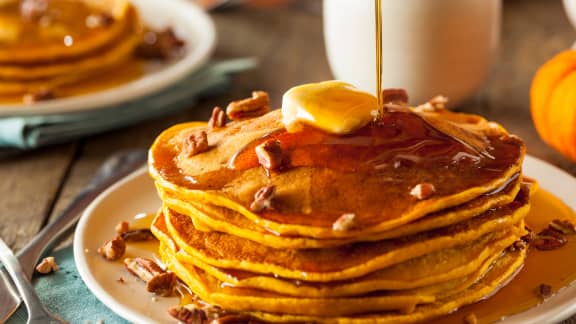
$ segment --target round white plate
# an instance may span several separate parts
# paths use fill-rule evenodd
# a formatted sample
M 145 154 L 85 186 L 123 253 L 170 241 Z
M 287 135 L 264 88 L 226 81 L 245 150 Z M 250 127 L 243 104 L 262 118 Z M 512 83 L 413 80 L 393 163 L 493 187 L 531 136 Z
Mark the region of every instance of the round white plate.
M 158 298 L 155 302 L 150 294 L 145 292 L 143 284 L 130 276 L 120 263 L 104 261 L 95 251 L 102 243 L 114 236 L 114 228 L 117 223 L 139 213 L 156 211 L 161 203 L 146 169 L 140 169 L 107 190 L 86 209 L 77 227 L 74 240 L 74 254 L 79 273 L 88 287 L 100 300 L 119 315 L 132 322 L 139 323 L 159 323 L 176 322 L 167 315 L 166 310 L 171 306 L 177 304 L 178 300 L 174 298 Z M 543 161 L 527 156 L 524 165 L 525 174 L 538 180 L 541 187 L 557 196 L 576 211 L 576 179 L 565 172 Z M 576 312 L 576 284 L 564 289 L 541 305 L 519 314 L 510 317 L 500 322 L 505 324 L 520 323 L 549 323 L 561 321 Z M 132 256 L 138 255 L 151 256 L 151 252 L 129 245 L 126 253 Z M 121 276 L 127 281 L 124 285 L 116 281 Z
M 183 39 L 186 44 L 185 55 L 174 62 L 163 64 L 159 67 L 150 68 L 142 77 L 117 87 L 89 94 L 38 102 L 30 105 L 20 104 L 0 104 L 0 116 L 14 115 L 47 114 L 73 112 L 103 108 L 129 101 L 158 91 L 180 80 L 201 66 L 209 57 L 215 45 L 216 37 L 214 25 L 211 19 L 200 7 L 189 0 L 130 0 L 138 9 L 146 25 L 159 30 L 168 27 L 172 27 L 179 38 Z

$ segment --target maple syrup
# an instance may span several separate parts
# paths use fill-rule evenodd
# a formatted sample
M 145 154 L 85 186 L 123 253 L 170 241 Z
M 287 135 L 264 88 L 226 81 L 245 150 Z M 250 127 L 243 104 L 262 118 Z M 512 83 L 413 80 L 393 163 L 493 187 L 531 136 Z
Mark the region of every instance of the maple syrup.
M 379 116 L 382 116 L 384 113 L 384 108 L 382 88 L 382 23 L 382 4 L 381 0 L 374 0 L 375 4 L 375 33 L 376 55 L 376 92 L 378 100 L 378 108 Z
M 532 247 L 529 251 L 524 266 L 517 276 L 494 295 L 480 302 L 462 307 L 452 314 L 438 318 L 431 323 L 453 323 L 462 324 L 465 316 L 473 313 L 477 318 L 479 323 L 493 323 L 505 317 L 525 311 L 540 304 L 542 300 L 536 292 L 537 287 L 541 284 L 550 285 L 554 293 L 576 280 L 576 236 L 568 236 L 568 244 L 556 250 L 540 251 Z M 538 232 L 545 228 L 553 219 L 566 219 L 576 223 L 576 214 L 560 200 L 550 193 L 539 188 L 532 198 L 531 209 L 526 219 L 526 223 L 534 232 Z

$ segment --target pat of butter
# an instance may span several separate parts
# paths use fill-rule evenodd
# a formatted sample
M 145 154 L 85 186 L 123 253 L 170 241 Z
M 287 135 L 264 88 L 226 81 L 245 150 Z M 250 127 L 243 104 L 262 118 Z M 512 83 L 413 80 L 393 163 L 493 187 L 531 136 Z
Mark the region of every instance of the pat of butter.
M 334 80 L 317 83 L 306 84 L 294 87 L 287 91 L 283 97 L 282 106 L 283 124 L 290 133 L 299 130 L 301 123 L 309 125 L 333 134 L 347 134 L 369 123 L 373 118 L 373 112 L 377 110 L 377 98 L 369 93 L 358 90 L 348 83 Z

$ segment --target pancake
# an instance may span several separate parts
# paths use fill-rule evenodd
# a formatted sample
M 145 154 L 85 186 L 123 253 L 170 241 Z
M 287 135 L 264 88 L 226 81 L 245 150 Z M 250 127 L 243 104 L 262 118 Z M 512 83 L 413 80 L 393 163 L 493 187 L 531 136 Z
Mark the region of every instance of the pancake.
M 262 312 L 249 312 L 250 315 L 265 321 L 277 323 L 287 322 L 316 323 L 345 323 L 362 324 L 367 323 L 388 324 L 413 323 L 426 321 L 432 318 L 447 314 L 466 304 L 470 304 L 488 297 L 494 294 L 508 282 L 514 278 L 521 268 L 526 257 L 526 250 L 507 253 L 495 263 L 491 270 L 478 282 L 467 289 L 457 294 L 431 304 L 416 307 L 414 311 L 410 313 L 404 314 L 396 312 L 384 313 L 383 312 L 347 317 L 335 317 L 331 318 L 307 316 L 298 316 L 282 314 L 274 314 Z
M 203 232 L 196 230 L 189 217 L 174 212 L 166 208 L 162 211 L 171 237 L 182 250 L 177 254 L 184 262 L 193 263 L 197 259 L 216 267 L 244 270 L 259 273 L 272 273 L 285 278 L 319 282 L 349 279 L 359 277 L 383 268 L 442 249 L 447 248 L 480 238 L 484 234 L 509 228 L 521 222 L 529 209 L 529 191 L 520 191 L 513 203 L 497 209 L 491 210 L 469 220 L 443 228 L 396 239 L 373 242 L 356 243 L 337 248 L 302 250 L 272 249 L 241 238 L 218 232 Z
M 0 80 L 4 80 L 6 86 L 16 88 L 19 82 L 33 81 L 40 79 L 48 79 L 72 74 L 83 75 L 90 73 L 96 70 L 105 69 L 118 64 L 123 61 L 128 57 L 132 55 L 134 49 L 140 40 L 140 23 L 134 8 L 130 7 L 126 15 L 125 23 L 119 35 L 103 45 L 103 47 L 97 50 L 88 52 L 84 55 L 76 56 L 67 60 L 63 61 L 52 62 L 44 64 L 25 65 L 3 64 L 0 65 Z M 9 90 L 2 90 L 3 94 Z
M 280 312 L 298 315 L 337 316 L 364 313 L 368 311 L 396 310 L 405 311 L 413 309 L 416 305 L 431 303 L 439 298 L 445 298 L 463 291 L 478 281 L 484 276 L 501 253 L 492 258 L 474 273 L 468 276 L 426 287 L 403 291 L 379 292 L 357 297 L 323 298 L 325 299 L 285 296 L 262 290 L 241 288 L 225 285 L 198 268 L 182 263 L 172 254 L 170 250 L 161 248 L 161 256 L 168 268 L 177 274 L 190 287 L 194 287 L 193 291 L 208 303 L 219 306 L 232 311 L 250 311 L 256 309 L 271 312 Z
M 280 236 L 254 223 L 237 212 L 226 208 L 205 203 L 201 204 L 193 201 L 183 201 L 178 199 L 176 193 L 159 188 L 159 194 L 166 207 L 191 218 L 196 228 L 204 228 L 210 230 L 223 232 L 250 240 L 274 248 L 321 248 L 338 246 L 358 241 L 375 241 L 405 236 L 453 224 L 473 217 L 489 209 L 504 205 L 513 201 L 520 188 L 520 177 L 513 177 L 509 183 L 492 193 L 484 194 L 470 202 L 431 214 L 414 222 L 406 224 L 400 228 L 352 239 L 325 239 L 321 240 L 303 237 L 289 236 Z
M 490 157 L 484 156 L 431 127 L 419 117 L 411 113 L 397 112 L 389 113 L 383 123 L 395 127 L 376 129 L 367 126 L 350 136 L 334 136 L 311 128 L 295 133 L 287 133 L 280 124 L 280 112 L 276 111 L 258 118 L 232 124 L 228 127 L 211 129 L 182 125 L 169 129 L 159 136 L 151 148 L 149 164 L 151 173 L 159 190 L 177 193 L 176 199 L 224 207 L 237 212 L 256 224 L 279 235 L 298 236 L 326 239 L 358 237 L 393 229 L 423 217 L 428 214 L 464 203 L 502 186 L 514 175 L 519 173 L 525 147 L 519 139 L 500 132 L 484 134 L 490 143 Z M 269 175 L 260 167 L 252 152 L 255 146 L 268 139 L 275 139 L 281 142 L 290 165 L 286 170 Z M 206 130 L 211 148 L 208 152 L 185 158 L 179 146 L 191 132 Z M 256 213 L 248 210 L 255 192 L 264 185 L 274 185 L 278 190 L 274 209 Z M 418 202 L 408 192 L 418 183 L 434 182 L 435 196 Z M 341 215 L 353 211 L 356 217 L 355 229 L 347 231 L 332 231 L 332 225 Z M 328 156 L 349 157 L 354 158 L 340 158 L 330 164 Z M 443 118 L 460 119 L 445 111 Z M 430 171 L 438 169 L 443 164 L 442 176 Z M 473 125 L 482 122 L 479 117 L 474 119 Z M 377 167 L 378 177 L 372 176 Z
M 331 282 L 326 284 L 291 280 L 286 280 L 281 278 L 242 271 L 217 268 L 196 260 L 192 266 L 199 268 L 228 286 L 250 288 L 270 291 L 285 295 L 317 298 L 326 297 L 353 296 L 380 290 L 397 290 L 416 289 L 448 281 L 460 280 L 469 276 L 483 267 L 492 263 L 509 246 L 519 238 L 513 233 L 489 233 L 476 241 L 452 248 L 446 249 L 404 262 L 372 273 L 366 276 L 352 280 Z M 177 254 L 179 248 L 172 240 L 163 225 L 155 222 L 154 233 L 166 247 L 163 253 Z
M 125 29 L 126 23 L 125 17 L 128 11 L 129 3 L 125 0 L 112 0 L 104 1 L 84 0 L 80 1 L 62 0 L 49 0 L 47 15 L 50 20 L 50 24 L 46 26 L 42 25 L 35 21 L 26 21 L 20 17 L 20 1 L 15 1 L 10 4 L 0 7 L 0 38 L 0 66 L 7 64 L 34 64 L 71 59 L 99 49 L 120 36 Z M 110 15 L 114 19 L 113 23 L 93 28 L 87 26 L 86 21 L 90 15 L 101 14 Z M 73 37 L 74 46 L 66 46 L 63 39 L 67 34 Z

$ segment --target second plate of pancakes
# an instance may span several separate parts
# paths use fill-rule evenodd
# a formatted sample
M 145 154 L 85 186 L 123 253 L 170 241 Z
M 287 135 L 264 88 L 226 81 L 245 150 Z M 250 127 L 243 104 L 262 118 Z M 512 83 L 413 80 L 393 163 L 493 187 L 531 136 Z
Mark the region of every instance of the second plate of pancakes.
M 183 0 L 173 0 L 166 2 L 160 2 L 152 0 L 130 0 L 131 4 L 136 8 L 144 25 L 154 30 L 173 29 L 177 37 L 184 41 L 185 45 L 184 54 L 173 60 L 162 62 L 153 62 L 145 63 L 144 72 L 141 76 L 116 85 L 92 92 L 88 91 L 77 95 L 36 102 L 32 104 L 14 103 L 0 104 L 0 116 L 67 113 L 113 107 L 157 92 L 171 86 L 189 75 L 204 64 L 211 55 L 216 39 L 215 29 L 212 20 L 200 7 L 189 1 Z M 114 46 L 113 50 L 104 52 L 98 59 L 108 58 L 113 61 L 115 55 L 121 55 L 122 46 Z M 90 42 L 97 39 L 86 39 L 83 49 L 90 52 Z M 79 74 L 76 68 L 65 76 L 73 77 Z M 44 73 L 60 72 L 51 68 L 51 70 L 36 71 Z M 8 69 L 5 73 L 17 73 L 15 69 Z M 58 56 L 58 48 L 53 48 L 53 54 Z M 38 56 L 51 54 L 38 52 Z M 26 57 L 19 56 L 23 61 Z

